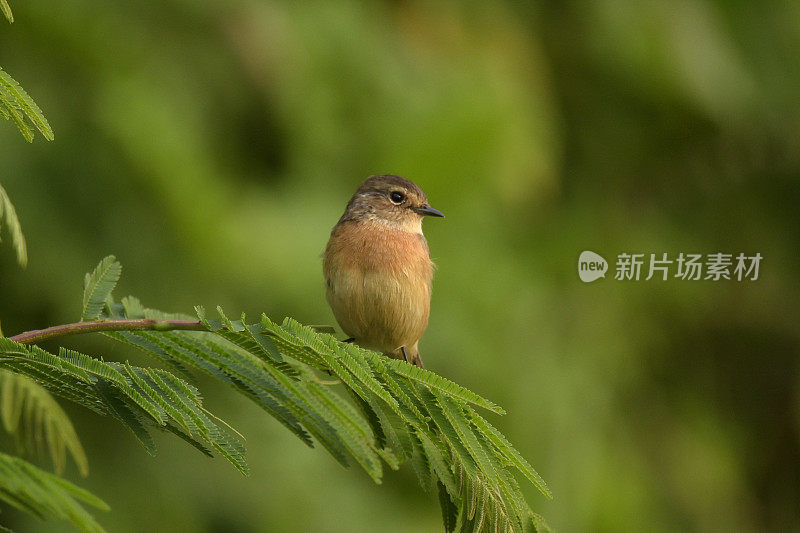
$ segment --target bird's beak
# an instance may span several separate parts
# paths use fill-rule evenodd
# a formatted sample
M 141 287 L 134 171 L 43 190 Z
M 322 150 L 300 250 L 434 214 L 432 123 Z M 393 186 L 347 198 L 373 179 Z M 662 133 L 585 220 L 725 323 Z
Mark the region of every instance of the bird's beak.
M 424 205 L 419 207 L 413 208 L 414 211 L 424 216 L 431 216 L 440 217 L 444 218 L 445 216 L 442 212 L 428 205 Z

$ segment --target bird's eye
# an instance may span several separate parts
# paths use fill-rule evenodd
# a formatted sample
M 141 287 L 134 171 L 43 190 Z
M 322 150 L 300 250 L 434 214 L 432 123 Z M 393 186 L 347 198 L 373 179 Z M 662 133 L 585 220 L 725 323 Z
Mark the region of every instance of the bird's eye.
M 392 192 L 391 192 L 389 196 L 391 201 L 395 204 L 399 204 L 403 202 L 406 198 L 404 194 L 400 192 L 396 191 Z

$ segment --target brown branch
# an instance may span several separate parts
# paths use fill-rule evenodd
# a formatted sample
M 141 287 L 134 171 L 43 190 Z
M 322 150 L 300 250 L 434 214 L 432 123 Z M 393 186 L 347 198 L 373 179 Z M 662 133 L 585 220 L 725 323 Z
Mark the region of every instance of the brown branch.
M 185 320 L 128 319 L 102 319 L 100 320 L 80 322 L 55 326 L 40 330 L 27 331 L 11 337 L 8 339 L 23 344 L 32 344 L 53 338 L 77 334 L 94 332 L 113 331 L 152 330 L 158 331 L 181 330 L 208 331 L 201 321 Z

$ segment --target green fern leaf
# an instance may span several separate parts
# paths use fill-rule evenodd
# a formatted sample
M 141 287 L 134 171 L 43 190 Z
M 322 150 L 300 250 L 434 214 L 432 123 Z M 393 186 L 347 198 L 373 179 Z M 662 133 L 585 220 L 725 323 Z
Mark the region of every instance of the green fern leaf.
M 155 445 L 146 427 L 150 426 L 174 432 L 183 432 L 186 438 L 215 449 L 243 473 L 247 473 L 243 446 L 210 418 L 196 389 L 165 370 L 155 370 L 105 362 L 61 347 L 58 357 L 35 346 L 28 347 L 0 337 L 0 366 L 31 377 L 56 394 L 89 406 L 101 413 L 113 416 L 127 427 L 150 453 L 155 453 Z
M 308 327 L 312 329 L 318 333 L 322 333 L 334 335 L 336 334 L 335 328 L 329 325 L 308 325 Z
M 384 375 L 380 375 L 380 381 L 387 390 L 394 396 L 398 403 L 398 407 L 402 412 L 405 418 L 411 422 L 414 427 L 421 427 L 425 426 L 430 418 L 422 413 L 411 396 L 409 385 L 403 380 L 396 380 Z
M 54 137 L 52 129 L 38 106 L 21 86 L 6 72 L 0 67 L 0 91 L 4 92 L 13 102 L 31 121 L 46 139 L 52 141 Z
M 502 455 L 522 473 L 532 483 L 548 498 L 552 499 L 552 493 L 542 478 L 524 458 L 498 430 L 482 417 L 472 410 L 470 413 L 473 422 L 481 433 L 487 437 Z
M 190 394 L 179 394 L 180 388 L 169 378 L 169 374 L 164 371 L 164 378 L 157 369 L 141 369 L 140 375 L 146 375 L 149 379 L 151 384 L 157 386 L 159 397 L 168 399 L 164 403 L 166 412 L 193 436 L 202 436 L 208 439 L 212 425 L 206 424 L 206 420 L 195 410 L 192 404 L 198 401 L 197 397 Z
M 158 343 L 151 339 L 152 335 L 148 332 L 144 331 L 135 332 L 127 331 L 115 331 L 113 332 L 106 332 L 105 335 L 118 341 L 132 346 L 166 363 L 174 369 L 188 380 L 193 380 L 192 376 L 180 358 L 174 356 L 170 353 L 160 347 Z
M 163 398 L 162 391 L 154 388 L 144 377 L 150 374 L 143 368 L 139 373 L 126 362 L 124 366 L 127 376 L 132 382 L 132 384 L 136 389 L 126 383 L 123 389 L 131 399 L 136 395 L 135 403 L 150 414 L 150 416 L 156 420 L 159 425 L 165 425 L 167 422 L 167 415 L 174 420 L 183 423 L 183 419 L 180 415 L 167 399 Z M 189 429 L 185 424 L 180 424 L 188 431 Z M 143 393 L 138 393 L 139 389 Z
M 88 408 L 98 414 L 103 415 L 109 414 L 107 407 L 98 397 L 94 386 L 76 380 L 71 376 L 64 376 L 62 372 L 37 361 L 30 361 L 23 357 L 10 356 L 3 353 L 0 357 L 0 367 L 27 376 L 56 395 Z
M 336 430 L 332 428 L 328 421 L 307 404 L 307 394 L 298 382 L 294 371 L 288 372 L 285 366 L 274 364 L 266 364 L 261 367 L 279 387 L 275 391 L 279 400 L 317 441 L 321 443 L 341 464 L 347 466 L 347 449 Z M 264 349 L 259 343 L 253 344 L 248 340 L 238 338 L 233 334 L 241 334 L 249 339 L 249 333 L 244 333 L 245 327 L 240 323 L 235 323 L 227 319 L 222 310 L 218 309 L 223 322 L 213 323 L 206 319 L 203 309 L 197 307 L 198 318 L 210 329 L 223 338 L 232 342 L 239 348 L 245 350 L 249 348 L 256 350 L 256 354 L 250 353 L 263 362 L 269 363 L 273 359 L 270 355 L 266 358 L 260 351 Z M 274 340 L 278 343 L 284 342 L 275 336 Z M 283 337 L 292 337 L 284 333 Z M 222 352 L 224 347 L 219 347 Z
M 501 479 L 501 483 L 496 486 L 493 496 L 495 500 L 501 507 L 501 512 L 504 520 L 512 524 L 518 531 L 524 531 L 524 525 L 526 518 L 531 512 L 521 492 L 519 485 L 508 470 L 503 470 L 499 472 Z
M 183 313 L 171 313 L 144 307 L 138 299 L 132 296 L 128 296 L 121 299 L 121 303 L 125 311 L 124 315 L 108 318 L 144 318 L 158 320 L 192 320 L 196 317 Z
M 465 402 L 480 406 L 501 415 L 505 414 L 505 410 L 492 402 L 457 384 L 437 374 L 402 361 L 385 358 L 382 362 L 394 372 L 417 382 L 430 389 L 439 391 L 449 397 L 455 398 Z
M 221 308 L 217 307 L 218 314 L 219 313 L 225 328 L 216 329 L 215 333 L 235 344 L 247 352 L 252 354 L 265 361 L 273 360 L 278 362 L 283 360 L 277 349 L 269 338 L 261 334 L 257 326 L 249 327 L 245 326 L 245 317 L 243 313 L 242 320 L 235 323 L 228 319 Z M 199 307 L 198 317 L 204 321 L 204 315 Z
M 434 482 L 432 474 L 432 468 L 425 450 L 416 432 L 410 432 L 410 436 L 412 445 L 411 464 L 414 471 L 418 479 L 420 485 L 426 493 L 430 493 Z
M 0 185 L 0 223 L 4 216 L 6 225 L 8 226 L 17 257 L 18 262 L 22 267 L 26 266 L 28 261 L 26 241 L 22 232 L 20 223 L 13 205 L 5 190 Z M 2 224 L 0 224 L 0 229 L 2 228 Z
M 377 413 L 370 403 L 349 388 L 345 388 L 351 398 L 361 410 L 369 425 L 375 437 L 376 443 L 380 448 L 384 448 L 386 445 L 386 441 L 387 437 L 381 423 Z
M 360 418 L 350 406 L 335 394 L 330 394 L 321 386 L 313 382 L 308 382 L 308 389 L 311 398 L 315 399 L 314 407 L 325 416 L 326 420 L 336 429 L 353 458 L 358 462 L 376 483 L 381 483 L 382 473 L 381 460 L 372 434 L 366 422 Z
M 398 459 L 403 461 L 411 456 L 412 450 L 412 445 L 407 433 L 406 425 L 402 418 L 380 401 L 377 397 L 373 396 L 367 401 L 351 392 L 352 395 L 365 402 L 371 412 L 376 416 L 377 422 L 385 439 L 385 444 L 388 445 Z
M 30 512 L 38 516 L 69 520 L 76 528 L 89 533 L 103 533 L 103 529 L 82 505 L 86 504 L 105 511 L 109 509 L 105 502 L 88 492 L 54 475 L 40 469 L 18 458 L 0 453 L 0 498 L 13 506 Z
M 447 533 L 455 532 L 457 516 L 457 508 L 450 498 L 447 491 L 441 482 L 437 484 L 438 489 L 439 499 L 442 514 L 443 524 Z
M 261 326 L 266 334 L 269 335 L 281 352 L 305 364 L 318 368 L 326 368 L 325 364 L 321 355 L 312 350 L 308 350 L 298 338 L 287 331 L 281 326 L 271 321 L 266 315 L 262 315 L 261 320 Z
M 337 431 L 315 410 L 304 400 L 307 396 L 304 392 L 304 386 L 276 370 L 271 370 L 267 367 L 273 378 L 285 388 L 288 392 L 286 396 L 287 406 L 309 432 L 344 466 L 348 466 L 346 447 Z
M 473 515 L 473 526 L 472 528 L 473 532 L 481 532 L 484 526 L 486 517 L 486 511 L 490 506 L 487 494 L 487 488 L 484 484 L 477 483 L 475 487 L 475 503 L 476 501 L 475 511 Z
M 247 359 L 237 352 L 226 350 L 209 340 L 202 342 L 187 332 L 162 332 L 157 334 L 148 332 L 116 332 L 108 334 L 113 338 L 130 343 L 157 358 L 172 363 L 176 361 L 196 367 L 229 384 L 247 396 L 297 435 L 308 445 L 312 445 L 311 438 L 291 411 L 282 404 L 289 393 L 262 368 L 254 365 L 252 359 Z
M 3 118 L 12 120 L 27 142 L 33 142 L 34 136 L 33 129 L 25 122 L 23 113 L 18 110 L 18 105 L 11 96 L 7 94 L 0 87 L 0 107 L 3 111 Z
M 549 496 L 546 485 L 503 435 L 476 413 L 477 406 L 502 414 L 503 409 L 471 391 L 436 374 L 335 339 L 326 331 L 319 331 L 288 318 L 278 325 L 262 314 L 259 324 L 248 324 L 245 316 L 232 321 L 218 308 L 220 320 L 209 320 L 200 306 L 195 313 L 207 331 L 119 331 L 108 333 L 114 339 L 131 344 L 187 375 L 195 367 L 239 390 L 310 444 L 320 442 L 343 466 L 356 461 L 375 482 L 381 483 L 383 462 L 396 469 L 403 460 L 409 460 L 423 488 L 429 490 L 434 484 L 438 486 L 447 531 L 523 531 L 532 524 L 533 516 L 510 469 L 514 467 Z M 148 429 L 154 427 L 174 433 L 205 453 L 218 452 L 246 475 L 243 443 L 204 408 L 195 386 L 168 372 L 103 361 L 62 349 L 58 356 L 0 338 L 0 366 L 28 376 L 59 394 L 114 417 L 127 426 L 152 453 L 155 449 Z M 110 294 L 119 276 L 106 273 L 115 262 L 112 258 L 102 261 L 93 274 L 87 275 L 84 303 L 96 317 L 173 319 L 186 317 L 146 308 L 132 296 L 115 303 Z M 353 398 L 353 403 L 340 396 L 332 386 L 339 385 Z M 316 371 L 325 371 L 337 381 L 332 381 Z
M 90 374 L 94 382 L 100 377 L 119 390 L 127 398 L 134 403 L 149 415 L 160 425 L 165 424 L 164 413 L 157 402 L 150 401 L 140 389 L 132 387 L 127 377 L 115 367 L 109 364 L 80 353 L 60 347 L 59 352 L 60 358 L 68 362 L 81 371 Z
M 553 529 L 552 529 L 544 518 L 538 514 L 532 512 L 531 516 L 531 520 L 535 533 L 553 533 Z
M 113 255 L 109 255 L 101 261 L 91 274 L 86 274 L 84 282 L 83 310 L 81 319 L 85 321 L 98 319 L 105 305 L 107 299 L 115 287 L 121 275 L 122 267 Z
M 433 393 L 423 388 L 418 396 L 427 410 L 431 417 L 431 421 L 435 424 L 444 440 L 459 459 L 469 477 L 472 478 L 476 476 L 479 470 L 478 465 L 470 452 L 463 443 L 458 433 L 442 410 Z
M 489 480 L 493 482 L 497 480 L 497 473 L 488 455 L 480 443 L 465 417 L 461 408 L 450 399 L 434 392 L 437 397 L 437 402 L 440 406 L 444 415 L 448 420 L 455 431 L 461 444 L 467 449 L 470 455 L 475 461 L 481 471 Z
M 290 333 L 298 338 L 305 347 L 322 356 L 325 362 L 332 367 L 339 368 L 336 363 L 342 366 L 357 380 L 360 391 L 366 389 L 380 398 L 392 407 L 397 407 L 397 402 L 383 387 L 373 374 L 369 366 L 359 357 L 361 354 L 358 347 L 343 343 L 327 344 L 320 339 L 320 335 L 309 328 L 305 328 L 291 319 L 287 319 L 284 329 L 289 329 Z M 346 375 L 344 371 L 339 370 L 336 375 L 342 378 Z
M 88 475 L 88 461 L 75 431 L 68 417 L 47 390 L 29 378 L 6 370 L 0 370 L 0 417 L 6 431 L 16 436 L 21 449 L 29 450 L 35 447 L 35 442 L 41 439 L 47 444 L 55 471 L 60 474 L 63 470 L 66 462 L 66 451 L 70 453 L 83 476 Z
M 8 21 L 9 23 L 13 23 L 14 19 L 13 14 L 7 0 L 0 0 L 0 9 Z
M 421 431 L 416 434 L 424 450 L 425 454 L 432 469 L 438 479 L 438 483 L 443 486 L 449 495 L 453 498 L 457 498 L 459 491 L 456 481 L 450 466 L 445 458 L 445 454 L 439 444 L 425 432 Z
M 125 398 L 121 396 L 117 390 L 105 383 L 100 383 L 97 388 L 97 391 L 107 406 L 110 414 L 127 428 L 151 456 L 155 456 L 157 452 L 156 444 L 148 429 L 147 419 L 129 402 Z

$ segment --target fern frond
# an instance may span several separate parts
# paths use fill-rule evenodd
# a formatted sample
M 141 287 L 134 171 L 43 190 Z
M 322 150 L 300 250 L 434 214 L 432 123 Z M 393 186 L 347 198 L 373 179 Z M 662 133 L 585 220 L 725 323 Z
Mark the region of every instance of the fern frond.
M 32 450 L 38 448 L 37 443 L 45 442 L 56 472 L 62 473 L 66 463 L 66 456 L 68 450 L 83 477 L 88 474 L 88 461 L 70 420 L 49 392 L 30 378 L 5 370 L 0 370 L 0 418 L 6 431 L 15 435 L 21 450 Z
M 111 387 L 102 381 L 96 388 L 96 392 L 103 402 L 107 414 L 115 418 L 129 430 L 150 455 L 155 456 L 157 451 L 155 442 L 148 429 L 148 425 L 140 410 L 134 408 Z M 201 450 L 207 455 L 211 455 L 205 447 L 198 445 L 168 424 L 160 427 L 177 434 Z
M 380 375 L 380 380 L 383 386 L 391 393 L 397 402 L 397 407 L 403 414 L 405 419 L 409 421 L 414 427 L 419 428 L 426 426 L 430 418 L 420 410 L 417 404 L 412 397 L 414 393 L 410 391 L 413 385 L 401 379 L 391 379 L 384 375 Z
M 509 463 L 514 465 L 517 469 L 547 497 L 552 499 L 552 493 L 542 478 L 525 459 L 498 430 L 476 412 L 470 409 L 470 414 L 473 422 L 479 431 L 489 439 L 495 447 Z
M 392 450 L 394 455 L 399 461 L 403 461 L 410 457 L 412 452 L 412 445 L 403 419 L 392 411 L 376 397 L 372 397 L 367 401 L 355 394 L 352 390 L 348 389 L 352 397 L 357 398 L 358 401 L 368 413 L 368 418 L 375 416 L 370 424 L 379 428 L 375 436 L 382 435 L 381 444 L 385 447 Z
M 337 430 L 349 452 L 364 469 L 376 483 L 381 483 L 382 473 L 382 463 L 374 437 L 368 426 L 367 422 L 360 417 L 351 406 L 336 394 L 313 382 L 308 382 L 308 389 L 312 396 L 317 402 L 314 406 L 318 409 L 333 427 Z
M 43 518 L 47 517 L 68 520 L 81 531 L 92 533 L 103 533 L 103 529 L 83 506 L 85 504 L 105 511 L 109 509 L 107 504 L 89 492 L 70 483 L 65 480 L 38 468 L 18 458 L 0 453 L 0 498 L 13 506 Z
M 297 418 L 279 399 L 283 399 L 287 393 L 270 375 L 248 358 L 238 352 L 227 351 L 209 339 L 203 343 L 198 337 L 180 332 L 165 332 L 157 334 L 149 332 L 114 332 L 106 334 L 114 339 L 131 344 L 152 356 L 170 364 L 191 365 L 230 385 L 250 399 L 282 423 L 308 445 L 312 444 L 311 438 L 299 422 Z
M 13 23 L 14 19 L 13 14 L 7 0 L 0 0 L 0 10 L 8 21 L 9 23 Z
M 411 441 L 412 445 L 411 466 L 417 477 L 420 485 L 426 493 L 430 493 L 434 483 L 434 473 L 427 454 L 422 444 L 417 432 L 410 432 Z
M 266 315 L 262 315 L 261 320 L 261 326 L 266 334 L 270 335 L 280 352 L 286 354 L 300 362 L 319 369 L 326 369 L 326 365 L 322 356 L 313 350 L 308 349 L 293 335 L 277 324 L 271 321 Z
M 196 317 L 183 313 L 169 313 L 149 308 L 144 307 L 138 299 L 132 296 L 128 296 L 121 299 L 121 303 L 124 309 L 124 313 L 119 316 L 125 316 L 129 318 L 143 318 L 159 320 L 191 320 Z
M 52 129 L 47 120 L 38 106 L 22 87 L 5 71 L 0 66 L 0 95 L 1 93 L 0 103 L 13 115 L 18 115 L 18 110 L 22 111 L 31 121 L 46 139 L 52 141 L 54 137 Z M 25 125 L 28 133 L 22 128 L 19 129 L 30 143 L 33 138 L 29 128 Z
M 309 445 L 319 443 L 343 465 L 358 463 L 377 484 L 382 480 L 383 462 L 395 469 L 404 461 L 409 461 L 425 491 L 437 485 L 446 531 L 522 531 L 537 525 L 511 469 L 516 469 L 546 495 L 551 495 L 542 479 L 503 435 L 477 412 L 478 407 L 502 414 L 500 406 L 437 374 L 337 340 L 326 331 L 302 325 L 288 317 L 280 325 L 263 315 L 258 323 L 248 324 L 246 316 L 233 321 L 218 307 L 219 320 L 211 320 L 199 306 L 196 325 L 206 331 L 161 330 L 112 331 L 106 335 L 142 350 L 188 377 L 194 367 L 229 385 L 255 402 Z M 206 454 L 216 451 L 246 473 L 242 441 L 205 410 L 197 388 L 168 371 L 107 362 L 63 349 L 56 355 L 0 337 L 0 366 L 30 377 L 56 393 L 123 422 L 152 454 L 155 450 L 149 431 L 153 427 L 173 432 Z M 177 316 L 146 308 L 132 296 L 116 303 L 110 294 L 119 277 L 119 264 L 110 256 L 85 280 L 84 317 L 106 321 L 146 317 L 167 321 Z M 355 403 L 336 392 L 340 385 Z
M 23 267 L 27 265 L 27 248 L 25 239 L 21 229 L 21 225 L 17 216 L 15 209 L 3 187 L 0 184 L 0 229 L 2 229 L 2 219 L 5 218 L 5 223 L 8 227 L 17 257 L 18 263 Z
M 396 456 L 410 459 L 424 488 L 430 486 L 432 474 L 444 488 L 452 504 L 459 509 L 457 527 L 466 530 L 496 527 L 507 531 L 524 531 L 525 517 L 531 513 L 517 483 L 506 467 L 509 463 L 518 468 L 545 493 L 549 494 L 542 480 L 500 434 L 495 434 L 492 426 L 477 425 L 471 418 L 475 411 L 471 406 L 479 406 L 500 413 L 505 412 L 494 403 L 438 375 L 334 339 L 288 319 L 279 326 L 268 319 L 262 317 L 262 326 L 288 360 L 293 360 L 327 370 L 340 379 L 349 391 L 366 404 L 375 415 Z M 457 470 L 461 477 L 459 482 L 453 475 Z
M 553 529 L 549 525 L 545 519 L 540 515 L 533 512 L 531 516 L 531 521 L 533 525 L 534 531 L 537 533 L 553 533 Z
M 150 453 L 155 453 L 155 447 L 147 429 L 154 428 L 182 433 L 183 438 L 193 441 L 202 448 L 214 448 L 244 474 L 248 474 L 241 443 L 218 425 L 207 415 L 198 392 L 188 384 L 166 371 L 105 362 L 74 351 L 61 348 L 56 356 L 35 346 L 27 346 L 0 337 L 0 367 L 30 377 L 53 393 L 88 407 L 101 414 L 113 416 L 130 430 Z
M 0 87 L 0 109 L 2 109 L 2 115 L 4 119 L 10 119 L 16 126 L 27 142 L 33 142 L 34 136 L 33 129 L 25 122 L 23 113 L 18 109 L 18 105 L 11 96 L 7 94 Z
M 432 390 L 437 390 L 449 397 L 468 403 L 482 407 L 497 414 L 503 415 L 506 414 L 505 410 L 501 407 L 473 392 L 437 374 L 419 367 L 398 360 L 385 358 L 382 362 L 386 365 L 395 373 L 403 376 L 415 381 Z M 376 354 L 370 357 L 380 356 Z
M 478 466 L 482 474 L 493 482 L 497 480 L 497 473 L 493 463 L 470 426 L 469 421 L 465 416 L 460 406 L 451 399 L 435 393 L 437 402 L 441 408 L 444 415 L 456 433 L 458 439 Z
M 91 274 L 86 274 L 84 281 L 83 306 L 81 320 L 85 321 L 89 320 L 93 320 L 99 317 L 106 303 L 107 299 L 115 287 L 121 275 L 122 267 L 113 255 L 109 255 L 101 261 Z

